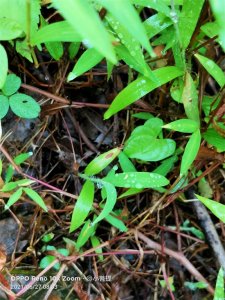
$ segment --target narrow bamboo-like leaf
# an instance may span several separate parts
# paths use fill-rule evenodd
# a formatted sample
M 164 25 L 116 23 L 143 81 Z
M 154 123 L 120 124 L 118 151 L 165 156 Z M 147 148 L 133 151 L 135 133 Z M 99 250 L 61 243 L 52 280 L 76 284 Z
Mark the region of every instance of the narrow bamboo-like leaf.
M 129 0 L 126 0 L 120 1 L 119 6 L 117 2 L 118 1 L 104 0 L 96 0 L 102 5 L 127 29 L 132 36 L 142 44 L 144 48 L 148 51 L 150 55 L 154 57 L 155 55 L 149 43 L 149 41 L 146 34 L 145 29 L 135 9 L 134 8 L 131 4 Z
M 203 197 L 199 195 L 195 194 L 198 199 L 211 211 L 214 215 L 224 223 L 225 223 L 225 205 L 210 199 Z
M 46 205 L 45 204 L 43 200 L 38 193 L 33 190 L 30 188 L 23 188 L 23 191 L 36 203 L 45 211 L 47 211 L 48 210 Z
M 164 15 L 164 14 L 159 13 L 150 17 L 143 22 L 144 25 L 147 33 L 148 38 L 150 39 L 165 29 L 171 25 L 172 25 L 172 20 Z
M 112 174 L 111 176 L 107 176 L 106 180 L 115 186 L 119 187 L 132 188 L 139 188 L 137 189 L 146 188 L 151 188 L 164 186 L 169 184 L 169 180 L 163 176 L 155 173 L 143 172 L 123 172 L 125 173 L 120 173 Z
M 183 4 L 182 10 L 180 15 L 179 18 L 179 29 L 181 41 L 183 49 L 186 49 L 188 46 L 195 29 L 202 9 L 204 2 L 204 0 L 185 0 Z
M 92 226 L 90 220 L 87 220 L 82 228 L 77 240 L 76 245 L 76 246 L 78 250 L 87 242 L 91 235 L 92 236 L 96 230 L 96 226 Z
M 17 187 L 18 186 L 17 182 L 11 182 L 4 184 L 4 185 L 1 190 L 2 192 L 6 192 L 11 191 Z
M 22 194 L 22 190 L 23 192 L 22 188 L 19 188 L 16 192 L 11 195 L 6 205 L 5 204 L 5 209 L 9 209 L 13 204 L 19 200 Z
M 106 202 L 105 202 L 103 210 L 101 212 L 98 217 L 94 220 L 92 224 L 93 226 L 109 215 L 112 211 L 116 202 L 117 197 L 117 193 L 115 188 L 111 182 L 107 182 L 103 180 L 101 181 L 105 189 L 106 193 Z
M 85 0 L 75 0 L 77 1 L 69 0 L 63 0 L 65 1 L 57 0 L 53 0 L 52 2 L 55 8 L 59 10 L 59 11 L 72 26 L 75 30 L 75 31 L 79 33 L 85 43 L 89 44 L 93 47 L 100 53 L 114 63 L 116 63 L 116 59 L 110 39 L 108 33 L 104 27 L 97 13 L 93 8 L 89 1 Z
M 185 110 L 185 112 L 189 119 L 193 120 L 199 123 L 200 121 L 199 117 L 198 100 L 198 96 L 194 81 L 193 80 L 191 76 L 187 71 L 185 77 L 185 82 L 182 95 L 182 100 Z
M 118 147 L 102 154 L 97 157 L 90 162 L 85 169 L 85 171 L 84 171 L 86 175 L 94 175 L 99 173 L 100 172 L 114 160 L 119 154 L 121 150 L 122 149 Z
M 155 168 L 153 172 L 159 174 L 163 176 L 166 176 L 173 168 L 176 161 L 177 163 L 178 158 L 177 155 L 175 155 L 173 156 L 168 158 L 163 161 L 160 166 L 159 165 L 156 169 Z
M 0 115 L 0 120 L 6 115 L 9 109 L 9 102 L 8 98 L 3 95 L 0 95 L 0 108 L 1 106 Z
M 222 267 L 221 267 L 218 273 L 216 283 L 215 292 L 213 300 L 223 300 L 225 298 L 224 285 L 224 271 Z
M 157 80 L 157 83 L 143 76 L 141 76 L 130 84 L 117 95 L 110 107 L 106 112 L 104 116 L 105 120 L 109 118 L 113 115 L 127 106 L 133 103 L 153 90 L 160 86 L 177 77 L 182 75 L 183 72 L 179 69 L 175 67 L 163 67 L 152 72 Z
M 118 229 L 123 232 L 127 232 L 128 230 L 127 228 L 123 222 L 123 221 L 117 218 L 115 218 L 117 217 L 113 215 L 115 214 L 110 214 L 105 218 L 106 220 L 106 221 L 110 223 L 110 224 Z
M 203 135 L 203 137 L 207 142 L 215 147 L 216 147 L 217 151 L 220 152 L 224 152 L 225 150 L 225 138 L 220 135 L 214 128 L 209 128 Z
M 4 47 L 0 44 L 0 88 L 1 90 L 4 85 L 6 80 L 8 69 L 8 59 L 7 54 Z
M 139 6 L 143 6 L 154 9 L 155 10 L 162 13 L 167 16 L 170 17 L 170 10 L 168 6 L 163 2 L 165 1 L 159 0 L 131 0 L 131 4 L 132 3 Z
M 181 176 L 185 175 L 188 170 L 195 159 L 199 150 L 201 139 L 201 135 L 200 130 L 196 130 L 191 136 L 185 148 L 185 149 L 184 153 L 182 157 L 180 174 Z
M 95 236 L 91 236 L 90 240 L 91 240 L 92 247 L 94 248 L 100 245 L 101 244 L 99 239 L 94 235 Z M 98 257 L 100 261 L 103 261 L 104 259 L 103 255 L 101 255 L 102 253 L 102 248 L 97 248 L 95 251 L 98 255 L 99 253 Z
M 59 60 L 62 56 L 64 51 L 63 44 L 60 42 L 46 42 L 45 45 L 47 49 L 50 54 L 55 60 Z
M 119 161 L 121 168 L 124 172 L 136 172 L 136 169 L 134 165 L 129 159 L 126 154 L 122 151 L 121 153 L 120 151 L 119 158 L 118 156 L 119 160 Z
M 103 58 L 103 56 L 93 48 L 90 48 L 85 51 L 78 60 L 72 71 L 70 72 L 68 76 L 67 81 L 70 81 L 76 78 L 82 74 L 89 70 L 100 62 Z
M 84 221 L 88 215 L 92 207 L 93 202 L 94 198 L 94 184 L 89 180 L 87 180 L 83 186 L 83 187 L 75 205 L 72 216 L 70 228 L 70 232 L 71 232 L 77 229 Z
M 29 158 L 30 157 L 31 157 L 33 153 L 32 152 L 28 152 L 26 153 L 22 153 L 18 155 L 13 159 L 16 164 L 19 165 Z
M 195 56 L 207 71 L 217 82 L 220 86 L 221 87 L 223 87 L 225 84 L 225 77 L 224 73 L 220 67 L 212 60 L 199 54 L 195 54 Z
M 74 59 L 78 52 L 80 47 L 80 43 L 78 42 L 72 42 L 69 47 L 68 50 L 70 59 Z
M 61 22 L 57 22 L 44 26 L 46 27 L 43 27 L 35 33 L 32 36 L 31 44 L 34 46 L 42 43 L 51 42 L 61 41 L 62 42 L 79 42 L 83 39 L 82 38 L 78 32 L 66 21 L 59 21 Z
M 163 126 L 163 128 L 169 129 L 184 133 L 192 133 L 198 129 L 199 128 L 199 124 L 196 121 L 188 119 L 182 119 L 175 121 Z

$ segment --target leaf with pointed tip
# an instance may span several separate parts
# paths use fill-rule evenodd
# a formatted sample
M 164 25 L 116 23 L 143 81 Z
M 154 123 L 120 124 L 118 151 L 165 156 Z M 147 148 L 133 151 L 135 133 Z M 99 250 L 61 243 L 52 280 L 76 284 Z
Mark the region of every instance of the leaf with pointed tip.
M 30 188 L 23 188 L 23 191 L 36 203 L 45 211 L 48 211 L 47 207 L 43 200 L 38 193 Z
M 198 129 L 199 128 L 199 124 L 196 121 L 188 119 L 182 119 L 175 121 L 163 126 L 163 128 L 169 129 L 184 133 L 192 133 Z
M 94 198 L 94 183 L 89 180 L 87 180 L 83 186 L 83 187 L 75 205 L 72 216 L 70 228 L 70 232 L 71 232 L 77 229 L 84 221 L 88 215 L 92 207 L 93 202 Z
M 12 194 L 9 199 L 7 203 L 6 205 L 5 203 L 5 209 L 9 209 L 13 204 L 19 200 L 22 194 L 23 190 L 24 189 L 20 188 Z
M 96 230 L 96 226 L 92 226 L 91 221 L 89 220 L 87 220 L 83 226 L 80 233 L 79 234 L 76 244 L 76 246 L 78 250 L 87 242 L 91 235 L 92 236 L 95 232 Z
M 109 108 L 104 115 L 104 118 L 107 119 L 127 106 L 133 103 L 147 94 L 158 87 L 179 76 L 183 74 L 182 70 L 172 66 L 166 67 L 158 69 L 152 72 L 156 78 L 157 82 L 151 80 L 143 76 L 138 77 L 136 80 L 131 83 L 124 89 L 120 92 L 114 100 Z
M 180 173 L 181 176 L 185 175 L 193 162 L 195 159 L 198 153 L 200 146 L 201 138 L 201 134 L 199 129 L 192 134 L 186 146 L 182 157 Z

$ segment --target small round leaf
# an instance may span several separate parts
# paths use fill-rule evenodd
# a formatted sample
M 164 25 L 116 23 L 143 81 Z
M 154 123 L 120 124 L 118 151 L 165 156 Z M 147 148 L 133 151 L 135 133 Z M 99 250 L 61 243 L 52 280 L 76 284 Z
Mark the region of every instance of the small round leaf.
M 7 114 L 9 107 L 9 102 L 8 98 L 2 95 L 0 95 L 0 108 L 1 106 L 0 113 L 0 119 L 2 119 Z
M 15 93 L 19 88 L 21 84 L 21 79 L 17 76 L 14 74 L 9 74 L 6 79 L 4 86 L 2 87 L 2 91 L 4 95 L 9 96 Z
M 31 97 L 27 95 L 19 93 L 16 94 L 11 96 L 9 100 L 10 107 L 14 113 L 18 116 L 22 118 L 30 119 L 38 117 L 40 111 L 40 107 L 38 103 Z

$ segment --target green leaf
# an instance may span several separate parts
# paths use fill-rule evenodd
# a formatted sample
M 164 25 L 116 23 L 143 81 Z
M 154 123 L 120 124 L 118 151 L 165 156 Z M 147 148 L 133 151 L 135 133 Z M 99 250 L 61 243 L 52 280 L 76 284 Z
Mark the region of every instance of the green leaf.
M 9 109 L 9 102 L 8 98 L 2 95 L 0 95 L 0 108 L 1 106 L 0 115 L 0 120 L 6 115 Z
M 119 161 L 121 168 L 124 172 L 136 172 L 136 169 L 134 165 L 129 159 L 126 154 L 122 151 L 121 153 L 120 151 L 119 158 L 118 156 L 119 160 Z
M 69 54 L 69 58 L 72 59 L 74 59 L 78 52 L 80 47 L 80 43 L 78 42 L 72 42 L 69 46 L 68 50 Z
M 52 233 L 45 234 L 41 240 L 46 243 L 47 243 L 53 239 L 54 237 L 54 233 L 50 232 Z
M 5 209 L 9 209 L 13 204 L 19 200 L 21 196 L 23 191 L 22 188 L 20 188 L 12 194 L 9 199 L 7 203 L 6 205 L 5 203 Z
M 59 21 L 61 22 L 56 22 L 52 24 L 47 25 L 36 32 L 32 37 L 31 44 L 34 46 L 42 43 L 51 42 L 61 41 L 62 42 L 80 42 L 82 39 L 77 31 L 66 21 Z
M 141 135 L 129 138 L 125 145 L 124 150 L 125 153 L 128 157 L 133 158 L 140 159 L 144 161 L 157 161 L 161 160 L 170 156 L 174 153 L 176 147 L 176 143 L 171 139 L 157 139 L 145 134 L 146 135 Z
M 224 205 L 220 203 L 209 199 L 196 194 L 195 194 L 199 201 L 200 200 L 214 215 L 224 223 L 225 223 L 225 205 Z
M 130 196 L 138 194 L 144 190 L 144 189 L 131 188 L 129 189 L 123 193 L 118 197 L 118 199 L 125 198 L 129 197 Z
M 34 180 L 26 179 L 21 179 L 23 180 L 18 180 L 16 181 L 17 185 L 23 187 L 23 186 L 27 186 L 33 183 L 35 183 L 35 181 Z
M 19 37 L 23 34 L 23 30 L 21 26 L 15 21 L 6 17 L 1 17 L 0 20 L 0 41 L 7 41 L 12 40 Z
M 143 22 L 143 24 L 145 27 L 147 34 L 148 38 L 150 39 L 171 25 L 172 25 L 172 23 L 171 19 L 165 16 L 164 14 L 159 13 L 150 17 Z
M 41 260 L 39 264 L 39 266 L 41 269 L 45 269 L 47 267 L 55 260 L 56 260 L 56 257 L 52 255 L 48 255 L 43 258 Z M 60 263 L 56 263 L 53 267 L 54 269 L 59 270 L 60 268 Z
M 198 102 L 198 96 L 196 88 L 193 80 L 191 76 L 187 71 L 185 77 L 185 82 L 182 97 L 182 101 L 184 106 L 185 112 L 188 118 L 197 122 L 200 123 L 199 115 Z
M 8 67 L 8 59 L 7 54 L 3 46 L 0 43 L 0 88 L 1 90 L 4 85 L 7 77 Z
M 112 149 L 100 155 L 94 159 L 89 163 L 85 169 L 84 173 L 87 175 L 94 175 L 99 173 L 111 163 L 119 154 L 121 150 L 122 149 L 118 147 L 113 149 Z
M 175 155 L 166 159 L 155 169 L 154 170 L 153 172 L 159 174 L 163 176 L 166 176 L 173 168 L 176 161 L 177 163 L 178 158 L 177 155 Z
M 198 129 L 199 128 L 199 124 L 196 121 L 188 119 L 182 119 L 175 121 L 163 126 L 163 128 L 169 129 L 184 133 L 192 133 Z
M 118 1 L 104 0 L 97 0 L 97 2 L 104 6 L 129 32 L 135 39 L 141 43 L 143 47 L 147 50 L 150 55 L 154 57 L 155 55 L 150 45 L 143 25 L 138 14 L 129 0 L 126 0 L 120 1 L 119 6 L 117 2 Z
M 91 236 L 90 240 L 91 240 L 92 247 L 94 248 L 100 245 L 101 244 L 99 240 L 96 236 Z M 102 253 L 102 248 L 98 248 L 96 249 L 95 250 L 95 251 L 98 255 L 99 253 L 98 257 L 100 261 L 103 261 L 104 259 L 103 255 L 101 255 Z
M 120 230 L 122 232 L 127 232 L 128 230 L 128 229 L 123 222 L 123 221 L 119 219 L 115 216 L 113 215 L 115 214 L 110 214 L 105 218 L 106 220 L 106 221 L 116 228 Z
M 38 103 L 31 97 L 27 95 L 19 93 L 13 95 L 9 98 L 9 102 L 11 110 L 18 116 L 22 118 L 30 119 L 38 117 L 38 116 L 40 112 L 40 107 Z
M 218 273 L 216 283 L 215 292 L 213 300 L 223 300 L 225 298 L 224 287 L 224 271 L 222 267 L 221 267 Z
M 145 172 L 125 172 L 123 173 L 118 173 L 107 176 L 106 180 L 115 186 L 119 187 L 130 188 L 135 188 L 139 189 L 144 188 L 152 188 L 164 186 L 169 184 L 169 180 L 163 176 L 155 173 Z
M 221 87 L 223 87 L 225 84 L 225 77 L 224 73 L 220 67 L 212 60 L 199 54 L 195 54 L 195 56 L 207 71 L 217 82 L 220 86 Z
M 96 219 L 93 221 L 92 226 L 93 226 L 109 215 L 112 211 L 116 202 L 117 197 L 117 193 L 115 187 L 110 183 L 112 182 L 107 182 L 103 180 L 101 180 L 99 181 L 103 184 L 106 194 L 106 201 L 103 209 Z
M 157 80 L 157 83 L 143 76 L 141 76 L 137 79 L 131 83 L 117 95 L 110 107 L 103 116 L 106 120 L 116 113 L 144 96 L 148 93 L 160 86 L 177 77 L 182 75 L 183 72 L 179 69 L 175 67 L 163 67 L 152 72 Z
M 179 19 L 179 29 L 182 46 L 183 50 L 187 48 L 190 42 L 192 36 L 194 32 L 201 12 L 204 2 L 204 0 L 185 0 L 183 4 L 182 10 Z
M 171 86 L 170 91 L 171 96 L 175 102 L 182 103 L 182 96 L 184 84 L 183 80 L 180 78 L 177 79 L 176 78 Z
M 48 211 L 47 207 L 44 202 L 42 198 L 41 198 L 39 194 L 30 188 L 23 188 L 23 191 L 36 203 L 45 211 Z
M 180 176 L 181 176 L 185 175 L 188 170 L 195 159 L 198 153 L 200 146 L 201 139 L 201 135 L 200 130 L 196 130 L 191 136 L 185 148 L 182 158 L 181 165 Z
M 82 38 L 84 42 L 89 44 L 93 47 L 100 53 L 114 63 L 117 61 L 113 49 L 108 33 L 104 27 L 97 13 L 93 8 L 90 3 L 86 0 L 75 0 L 77 1 L 69 0 L 63 0 L 65 1 L 57 0 L 52 1 L 54 7 L 59 10 L 60 14 L 66 19 L 79 34 Z
M 16 165 L 20 165 L 22 163 L 34 154 L 32 152 L 28 152 L 26 153 L 22 153 L 18 155 L 13 159 Z
M 67 78 L 67 81 L 70 81 L 76 78 L 84 73 L 89 70 L 100 62 L 103 58 L 103 56 L 93 48 L 90 48 L 85 51 L 78 60 L 72 71 L 69 74 Z
M 55 60 L 59 60 L 62 56 L 64 51 L 63 44 L 60 42 L 46 42 L 45 44 L 47 49 L 50 54 Z
M 88 215 L 92 207 L 93 202 L 94 198 L 94 184 L 89 180 L 87 180 L 83 186 L 83 187 L 75 205 L 72 216 L 70 228 L 70 232 L 71 232 L 77 229 L 84 221 Z
M 2 87 L 2 91 L 4 95 L 9 96 L 13 94 L 20 88 L 21 84 L 21 79 L 17 76 L 14 74 L 8 74 L 4 86 Z
M 132 114 L 132 117 L 134 117 L 139 119 L 148 120 L 152 118 L 154 118 L 154 116 L 150 113 L 145 112 L 142 112 L 138 113 Z
M 69 256 L 69 250 L 65 248 L 59 248 L 58 250 L 57 248 L 57 252 L 64 256 Z
M 11 191 L 17 187 L 18 186 L 17 182 L 11 182 L 4 184 L 4 185 L 1 190 L 2 192 L 6 192 Z
M 208 285 L 204 282 L 189 282 L 185 281 L 184 284 L 185 287 L 193 291 L 196 291 L 198 289 L 203 289 L 207 288 Z
M 77 240 L 76 245 L 77 249 L 79 250 L 87 241 L 95 232 L 96 230 L 96 226 L 92 226 L 90 220 L 87 220 L 82 228 Z
M 217 151 L 220 152 L 224 152 L 225 150 L 225 138 L 220 135 L 215 129 L 211 128 L 209 128 L 203 135 L 203 137 L 207 142 L 215 147 L 216 147 Z
M 210 0 L 210 2 L 214 15 L 215 16 L 217 25 L 218 25 L 219 29 L 218 34 L 219 32 L 219 37 L 220 43 L 224 51 L 225 51 L 225 29 L 224 18 L 225 8 L 225 4 L 223 0 L 219 0 L 215 1 L 216 0 Z

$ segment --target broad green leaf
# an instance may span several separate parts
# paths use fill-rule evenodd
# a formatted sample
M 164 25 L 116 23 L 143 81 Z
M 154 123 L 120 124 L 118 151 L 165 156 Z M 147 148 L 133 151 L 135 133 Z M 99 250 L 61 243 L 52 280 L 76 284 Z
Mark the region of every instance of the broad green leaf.
M 110 107 L 104 115 L 104 118 L 107 119 L 113 115 L 127 106 L 133 103 L 147 94 L 158 87 L 164 84 L 177 77 L 182 75 L 183 72 L 179 69 L 175 67 L 171 66 L 172 67 L 166 67 L 153 71 L 154 76 L 157 80 L 157 83 L 143 76 L 137 77 L 139 78 L 131 83 L 117 95 Z
M 43 258 L 41 260 L 39 264 L 39 266 L 41 269 L 45 269 L 47 267 L 55 260 L 56 260 L 56 257 L 52 255 L 48 255 Z M 55 270 L 59 270 L 60 268 L 60 263 L 57 262 L 53 267 Z
M 14 74 L 8 74 L 4 86 L 2 87 L 2 91 L 4 95 L 9 96 L 10 96 L 16 92 L 20 87 L 21 83 L 21 79 L 17 76 Z
M 77 240 L 76 245 L 77 249 L 79 250 L 87 241 L 95 232 L 96 230 L 96 226 L 92 226 L 90 220 L 87 220 L 82 228 Z
M 46 42 L 45 44 L 47 49 L 50 54 L 55 60 L 59 60 L 62 56 L 64 51 L 63 44 L 60 42 Z
M 20 188 L 12 194 L 9 199 L 7 203 L 6 205 L 5 203 L 5 209 L 9 209 L 13 204 L 19 200 L 21 196 L 23 191 L 22 188 Z
M 147 50 L 150 55 L 154 57 L 155 55 L 149 43 L 149 41 L 146 34 L 145 29 L 137 12 L 132 5 L 129 0 L 126 0 L 120 1 L 119 6 L 117 1 L 105 0 L 97 0 L 97 2 L 104 6 L 120 23 L 124 26 L 135 39 L 141 43 L 143 47 Z
M 131 3 L 136 4 L 134 5 L 142 6 L 154 9 L 155 10 L 162 13 L 167 16 L 170 17 L 170 10 L 168 6 L 161 0 L 131 0 Z
M 123 172 L 125 173 L 120 173 L 112 174 L 111 176 L 107 176 L 106 180 L 115 186 L 119 187 L 130 188 L 135 188 L 139 189 L 144 188 L 151 188 L 164 186 L 169 184 L 169 183 L 168 179 L 161 175 L 155 173 L 143 172 Z
M 161 160 L 170 156 L 174 153 L 176 147 L 176 143 L 171 139 L 156 139 L 149 135 L 138 135 L 140 136 L 131 137 L 126 143 L 124 150 L 125 153 L 128 157 L 133 158 L 140 159 L 144 161 L 157 161 Z
M 32 152 L 28 152 L 26 153 L 22 153 L 18 155 L 13 159 L 15 163 L 15 164 L 19 165 L 25 161 L 26 160 L 34 154 Z
M 223 87 L 225 84 L 225 77 L 224 73 L 220 67 L 212 60 L 199 54 L 195 54 L 195 56 L 207 71 L 217 82 L 220 86 L 221 87 Z
M 32 37 L 31 44 L 34 46 L 42 43 L 51 42 L 61 41 L 62 42 L 80 42 L 82 39 L 79 33 L 66 21 L 59 21 L 61 22 L 57 22 L 47 25 L 36 32 Z
M 101 244 L 99 239 L 95 236 L 91 236 L 90 238 L 93 249 L 94 248 L 100 245 Z M 102 248 L 97 248 L 95 251 L 98 255 L 99 253 L 98 257 L 100 261 L 103 261 L 104 259 L 103 255 L 101 255 L 102 253 Z
M 108 33 L 104 27 L 97 13 L 93 8 L 90 3 L 86 0 L 75 0 L 77 1 L 69 0 L 63 0 L 65 1 L 57 0 L 52 0 L 52 3 L 55 8 L 59 10 L 60 14 L 70 23 L 75 30 L 82 38 L 84 42 L 89 44 L 93 47 L 100 53 L 114 63 L 116 63 L 116 59 L 110 39 Z
M 129 140 L 130 140 L 135 137 L 139 137 L 141 135 L 148 135 L 155 138 L 162 132 L 163 121 L 161 119 L 157 118 L 151 118 L 145 122 L 144 125 L 138 126 L 133 130 L 131 136 Z
M 192 133 L 198 129 L 199 128 L 199 124 L 196 121 L 188 119 L 181 119 L 176 121 L 175 121 L 163 126 L 163 128 L 169 129 L 180 132 L 185 133 Z
M 172 23 L 171 19 L 160 13 L 159 13 L 150 17 L 143 22 L 143 24 L 145 27 L 147 34 L 148 38 L 150 39 L 171 25 L 172 25 Z
M 224 22 L 225 6 L 225 2 L 222 0 L 210 0 L 210 3 L 217 23 L 219 28 L 219 37 L 220 43 L 224 51 L 225 51 L 225 26 Z
M 17 182 L 11 182 L 4 184 L 4 185 L 1 190 L 2 192 L 6 192 L 11 191 L 17 187 L 18 186 Z
M 191 76 L 187 71 L 185 77 L 185 82 L 182 97 L 182 101 L 184 106 L 185 112 L 188 118 L 195 121 L 199 123 L 200 121 L 199 117 L 198 100 L 198 96 L 194 81 L 193 80 Z
M 101 180 L 101 182 L 103 184 L 106 194 L 106 201 L 103 209 L 96 219 L 93 221 L 92 226 L 93 226 L 109 215 L 112 211 L 115 205 L 117 197 L 117 193 L 115 188 L 111 182 L 107 182 L 103 180 Z
M 216 147 L 217 151 L 220 152 L 224 152 L 225 150 L 225 138 L 220 135 L 215 129 L 211 128 L 209 128 L 203 135 L 203 137 L 207 142 L 215 147 Z
M 190 42 L 192 36 L 194 32 L 201 12 L 204 2 L 204 0 L 185 0 L 183 4 L 181 13 L 179 17 L 179 22 L 178 27 L 179 25 L 179 31 L 183 50 L 187 48 Z
M 28 119 L 37 118 L 40 112 L 40 107 L 38 103 L 31 97 L 27 95 L 19 93 L 13 95 L 9 98 L 9 102 L 11 110 L 19 117 Z
M 225 223 L 225 205 L 215 201 L 209 199 L 196 194 L 195 194 L 199 201 L 200 200 L 214 215 L 224 223 Z
M 163 176 L 166 176 L 173 168 L 176 161 L 177 163 L 178 158 L 177 155 L 175 155 L 166 159 L 155 169 L 154 170 L 153 172 L 159 174 Z
M 0 88 L 1 90 L 4 85 L 7 77 L 8 67 L 8 59 L 7 54 L 4 47 L 0 44 Z
M 217 23 L 218 22 L 209 22 L 205 23 L 205 24 L 201 26 L 201 31 L 205 33 L 205 34 L 211 38 L 214 37 L 219 34 L 220 27 L 219 26 Z M 216 41 L 217 41 L 221 44 L 219 40 L 217 38 Z
M 202 108 L 204 112 L 205 116 L 209 117 L 210 112 L 217 108 L 221 100 L 221 98 L 216 95 L 215 97 L 205 96 L 203 96 L 202 103 Z
M 23 30 L 21 26 L 15 21 L 5 17 L 1 17 L 0 20 L 0 41 L 7 41 L 12 40 L 19 37 L 23 34 Z
M 125 172 L 136 172 L 136 169 L 132 162 L 130 161 L 126 154 L 122 151 L 121 151 L 118 158 L 119 160 L 120 165 L 122 170 Z
M 183 80 L 180 78 L 177 79 L 176 78 L 171 86 L 170 91 L 171 96 L 175 102 L 182 103 L 182 96 L 184 84 Z
M 8 98 L 2 95 L 0 95 L 0 108 L 1 106 L 0 115 L 0 120 L 4 117 L 5 117 L 9 109 L 9 102 Z
M 45 204 L 43 200 L 37 192 L 30 188 L 23 188 L 23 191 L 36 203 L 45 211 L 47 211 L 48 210 L 46 205 Z
M 106 220 L 106 221 L 116 228 L 120 230 L 122 232 L 127 232 L 128 230 L 126 226 L 125 225 L 122 220 L 118 219 L 115 215 L 114 217 L 114 214 L 110 214 L 105 218 Z
M 221 267 L 218 273 L 216 283 L 215 292 L 213 300 L 223 300 L 225 298 L 224 285 L 224 271 L 222 267 Z
M 198 153 L 200 146 L 201 139 L 201 135 L 200 130 L 196 130 L 191 136 L 186 146 L 182 157 L 180 175 L 182 176 L 186 174 L 191 165 L 195 159 Z
M 103 56 L 93 48 L 90 48 L 85 51 L 78 60 L 72 71 L 69 74 L 67 78 L 67 81 L 70 81 L 76 78 L 84 73 L 89 70 L 100 62 L 103 58 Z
M 70 228 L 70 232 L 71 232 L 77 229 L 84 221 L 88 215 L 92 207 L 93 202 L 94 198 L 94 184 L 89 180 L 87 180 L 83 186 L 83 187 L 75 205 L 72 216 Z
M 87 175 L 94 175 L 99 173 L 111 163 L 119 154 L 121 150 L 122 149 L 118 147 L 113 149 L 112 149 L 100 155 L 94 159 L 89 163 L 85 169 L 84 173 Z

